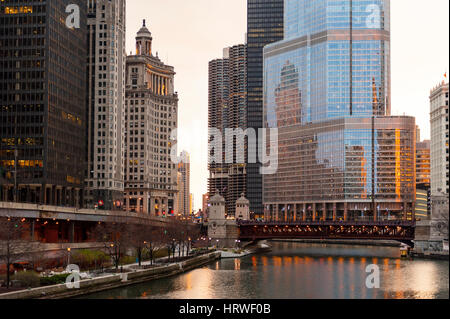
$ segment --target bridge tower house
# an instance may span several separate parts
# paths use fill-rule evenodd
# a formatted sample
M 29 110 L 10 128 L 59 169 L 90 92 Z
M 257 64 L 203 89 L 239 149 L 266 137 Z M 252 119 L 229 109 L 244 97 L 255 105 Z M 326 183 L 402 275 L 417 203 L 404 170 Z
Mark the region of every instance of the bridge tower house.
M 240 198 L 236 201 L 236 219 L 245 220 L 250 220 L 250 203 L 248 199 L 246 198 L 244 193 L 242 193 Z
M 232 248 L 236 246 L 236 241 L 239 236 L 239 232 L 237 224 L 235 219 L 228 219 L 225 212 L 226 202 L 224 198 L 218 192 L 209 200 L 210 208 L 209 206 L 208 227 L 208 235 L 211 240 L 211 244 L 220 248 L 228 247 Z

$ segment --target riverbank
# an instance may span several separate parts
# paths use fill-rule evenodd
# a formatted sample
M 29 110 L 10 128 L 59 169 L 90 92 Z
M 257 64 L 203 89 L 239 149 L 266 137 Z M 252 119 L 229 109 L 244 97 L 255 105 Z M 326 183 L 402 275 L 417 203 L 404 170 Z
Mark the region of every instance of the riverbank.
M 78 297 L 111 289 L 124 287 L 146 282 L 157 279 L 174 276 L 205 265 L 215 260 L 220 259 L 221 255 L 220 252 L 214 252 L 195 257 L 181 262 L 153 268 L 140 270 L 135 269 L 127 272 L 90 279 L 80 280 L 80 288 L 76 289 L 70 289 L 64 284 L 37 288 L 26 290 L 12 292 L 0 295 L 0 299 L 64 299 Z
M 273 239 L 272 242 L 293 242 L 297 243 L 316 244 L 340 245 L 345 245 L 366 246 L 370 246 L 393 247 L 401 247 L 401 243 L 396 241 L 383 240 L 377 241 L 379 240 L 334 240 L 322 239 L 324 240 L 318 239 Z

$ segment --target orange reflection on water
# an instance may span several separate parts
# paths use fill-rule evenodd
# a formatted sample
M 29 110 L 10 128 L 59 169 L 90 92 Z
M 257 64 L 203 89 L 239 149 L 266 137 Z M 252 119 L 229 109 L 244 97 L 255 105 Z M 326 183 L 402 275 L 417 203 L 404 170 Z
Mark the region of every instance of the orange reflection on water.
M 302 261 L 300 257 L 296 256 L 295 255 L 294 260 L 295 265 L 298 265 L 302 263 Z
M 285 265 L 291 265 L 293 261 L 293 258 L 291 257 L 284 257 L 284 260 L 283 261 Z
M 275 266 L 282 266 L 282 258 L 280 257 L 275 256 L 271 259 L 273 259 L 273 262 Z
M 188 290 L 192 290 L 192 273 L 188 273 L 186 276 L 186 289 Z
M 261 258 L 263 266 L 267 266 L 268 264 L 268 257 L 264 256 Z
M 234 262 L 235 264 L 235 270 L 240 270 L 241 268 L 241 260 L 238 258 L 236 258 Z
M 252 261 L 252 266 L 255 268 L 257 268 L 257 258 L 254 256 L 253 255 L 251 259 Z

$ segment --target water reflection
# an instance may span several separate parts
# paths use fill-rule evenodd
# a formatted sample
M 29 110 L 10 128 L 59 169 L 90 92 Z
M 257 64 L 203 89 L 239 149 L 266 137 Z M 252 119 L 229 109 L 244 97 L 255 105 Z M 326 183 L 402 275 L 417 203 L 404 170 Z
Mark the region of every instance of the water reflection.
M 449 282 L 448 261 L 400 260 L 398 248 L 377 247 L 299 244 L 291 243 L 273 243 L 273 252 L 263 255 L 255 255 L 240 259 L 226 259 L 172 278 L 167 278 L 133 286 L 90 295 L 89 298 L 132 298 L 207 299 L 211 298 L 236 299 L 257 299 L 261 298 L 304 299 L 315 298 L 330 299 L 419 298 L 449 298 Z M 368 289 L 365 285 L 367 276 L 366 267 L 372 263 L 380 266 L 381 278 L 381 289 Z

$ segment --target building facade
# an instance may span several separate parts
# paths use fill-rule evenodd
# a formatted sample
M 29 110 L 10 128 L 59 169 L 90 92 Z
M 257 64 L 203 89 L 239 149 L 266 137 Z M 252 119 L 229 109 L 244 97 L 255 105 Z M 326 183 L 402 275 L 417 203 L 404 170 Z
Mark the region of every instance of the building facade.
M 127 56 L 126 67 L 125 139 L 125 206 L 125 211 L 160 216 L 174 213 L 177 194 L 177 165 L 171 161 L 171 149 L 178 142 L 172 135 L 172 131 L 177 128 L 178 116 L 178 96 L 174 89 L 174 68 L 163 63 L 152 51 L 152 36 L 144 22 L 143 27 L 138 31 L 136 39 L 136 55 Z
M 178 164 L 178 173 L 181 173 L 180 180 L 181 184 L 178 184 L 178 196 L 179 200 L 178 209 L 178 214 L 189 215 L 191 211 L 190 184 L 190 157 L 189 152 L 183 151 L 179 157 L 184 160 Z
M 264 198 L 266 218 L 287 220 L 300 218 L 305 220 L 356 219 L 368 218 L 372 219 L 413 218 L 416 188 L 415 181 L 416 124 L 413 117 L 390 117 L 390 1 L 384 0 L 331 2 L 327 1 L 287 0 L 285 4 L 285 39 L 264 48 L 264 116 L 266 128 L 279 128 L 278 173 L 264 176 Z M 370 12 L 365 9 L 370 5 L 378 13 L 373 20 Z
M 425 219 L 429 219 L 431 214 L 431 169 L 430 150 L 431 144 L 430 140 L 420 141 L 420 137 L 416 144 L 416 193 L 415 214 L 417 218 Z M 417 135 L 421 135 L 418 132 Z
M 123 202 L 124 180 L 125 84 L 125 75 L 126 53 L 125 49 L 126 29 L 126 0 L 89 0 L 87 25 L 88 31 L 88 48 L 87 85 L 88 89 L 87 126 L 87 160 L 85 188 L 85 206 L 90 208 L 97 207 L 108 210 L 117 209 L 122 209 Z
M 247 0 L 247 56 L 248 60 L 247 81 L 248 102 L 247 111 L 247 128 L 253 128 L 257 133 L 259 128 L 264 127 L 263 114 L 263 49 L 265 45 L 278 41 L 283 39 L 284 13 L 284 0 Z M 248 163 L 246 169 L 247 173 L 246 190 L 247 197 L 250 202 L 250 211 L 255 213 L 257 216 L 261 216 L 264 211 L 262 196 L 262 177 L 259 163 Z M 249 149 L 248 151 L 257 154 L 257 149 Z
M 449 194 L 449 84 L 443 82 L 430 92 L 431 124 L 431 187 L 432 195 L 436 196 L 442 193 Z
M 239 138 L 234 130 L 246 131 L 247 87 L 247 45 L 237 45 L 224 49 L 224 59 L 217 59 L 209 62 L 209 106 L 208 111 L 209 127 L 220 130 L 222 140 L 220 146 L 213 149 L 211 155 L 220 161 L 216 162 L 210 159 L 209 166 L 210 175 L 208 189 L 210 194 L 218 191 L 226 199 L 226 211 L 228 215 L 234 216 L 235 210 L 235 203 L 242 192 L 246 193 L 246 166 L 246 158 L 245 153 L 243 159 L 238 156 L 238 152 L 246 149 L 245 138 Z
M 0 165 L 5 173 L 0 186 L 0 200 L 25 202 L 54 205 L 80 206 L 82 202 L 82 193 L 85 167 L 86 115 L 86 0 L 67 0 L 55 1 L 44 0 L 35 2 L 0 1 Z M 80 11 L 79 28 L 68 27 L 65 22 L 67 17 L 66 9 L 69 4 L 76 4 Z

